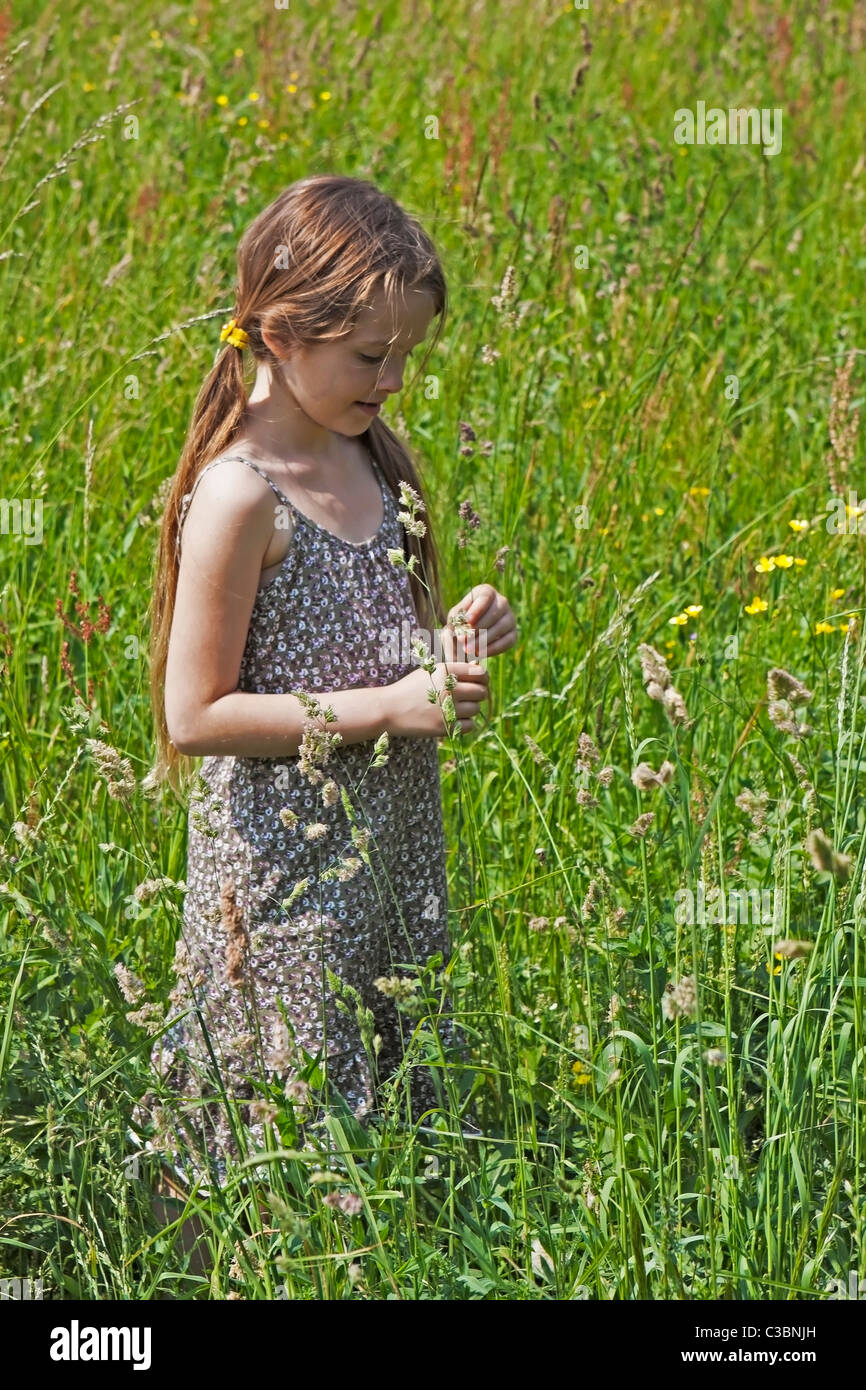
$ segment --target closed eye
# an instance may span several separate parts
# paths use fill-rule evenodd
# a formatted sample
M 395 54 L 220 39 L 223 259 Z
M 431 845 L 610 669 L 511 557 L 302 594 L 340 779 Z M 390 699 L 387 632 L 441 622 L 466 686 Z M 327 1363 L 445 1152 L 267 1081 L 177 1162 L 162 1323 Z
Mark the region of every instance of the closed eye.
M 384 360 L 384 355 L 376 356 L 372 356 L 361 353 L 359 353 L 359 358 L 366 363 L 374 364 Z M 407 360 L 414 353 L 415 349 L 413 348 L 407 355 Z

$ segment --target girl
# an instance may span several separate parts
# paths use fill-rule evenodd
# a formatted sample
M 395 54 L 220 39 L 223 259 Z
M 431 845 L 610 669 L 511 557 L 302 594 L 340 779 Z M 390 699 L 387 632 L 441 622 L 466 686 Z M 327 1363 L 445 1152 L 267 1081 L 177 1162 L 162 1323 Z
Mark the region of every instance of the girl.
M 404 639 L 421 622 L 429 635 L 443 619 L 437 556 L 418 475 L 407 450 L 378 416 L 382 402 L 402 386 L 403 364 L 437 316 L 439 341 L 447 291 L 435 248 L 417 221 L 368 181 L 321 175 L 292 184 L 250 225 L 239 245 L 236 308 L 222 335 L 224 347 L 202 389 L 164 514 L 151 616 L 151 685 L 159 753 L 155 775 L 178 789 L 184 757 L 204 756 L 189 813 L 187 891 L 175 963 L 177 1016 L 154 1047 L 154 1064 L 177 1099 L 174 1137 L 154 1094 L 138 1106 L 139 1119 L 155 1124 L 157 1144 L 187 1150 L 198 1176 L 208 1167 L 224 1181 L 227 1156 L 241 1156 L 228 1109 L 219 1103 L 224 1085 L 260 1146 L 268 1112 L 249 1077 L 276 1080 L 305 1115 L 317 1096 L 300 1074 L 308 1056 L 321 1059 L 325 1104 L 334 1086 L 361 1117 L 377 1106 L 377 1084 L 399 1063 L 416 1024 L 395 1006 L 419 988 L 413 967 L 450 953 L 437 739 L 445 734 L 449 687 L 458 731 L 468 732 L 488 695 L 489 675 L 480 663 L 456 659 L 459 641 L 450 622 L 440 633 L 447 660 L 423 665 Z M 490 585 L 479 585 L 462 600 L 468 627 L 484 627 L 488 656 L 514 645 L 517 631 L 509 605 Z M 428 1070 L 410 1068 L 413 1117 L 438 1103 Z M 244 351 L 257 363 L 255 386 L 246 397 Z M 437 1030 L 444 1049 L 455 1039 L 445 1019 Z

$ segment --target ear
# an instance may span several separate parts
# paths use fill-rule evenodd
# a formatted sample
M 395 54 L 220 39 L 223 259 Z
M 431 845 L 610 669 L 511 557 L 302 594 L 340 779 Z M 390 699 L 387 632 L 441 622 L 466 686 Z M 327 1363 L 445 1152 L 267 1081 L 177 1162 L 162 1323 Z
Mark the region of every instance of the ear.
M 288 361 L 291 355 L 291 349 L 287 349 L 276 339 L 271 331 L 262 328 L 261 335 L 265 345 L 277 360 L 281 364 Z

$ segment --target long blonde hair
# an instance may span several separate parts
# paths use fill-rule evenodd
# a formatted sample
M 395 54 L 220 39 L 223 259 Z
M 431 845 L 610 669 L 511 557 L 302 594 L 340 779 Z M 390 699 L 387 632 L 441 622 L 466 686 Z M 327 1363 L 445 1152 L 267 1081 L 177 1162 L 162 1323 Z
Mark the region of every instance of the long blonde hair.
M 420 363 L 419 375 L 441 335 L 447 309 L 446 281 L 435 247 L 417 219 L 369 181 L 344 176 L 319 174 L 293 183 L 254 219 L 238 245 L 234 317 L 248 335 L 248 350 L 255 362 L 278 367 L 278 360 L 263 341 L 263 329 L 287 349 L 342 337 L 354 327 L 359 310 L 380 286 L 389 305 L 410 288 L 431 294 L 438 319 L 436 331 Z M 149 777 L 152 787 L 164 781 L 179 795 L 193 769 L 193 759 L 178 752 L 168 735 L 164 704 L 166 663 L 178 581 L 179 556 L 176 548 L 182 502 L 202 468 L 229 448 L 245 427 L 248 400 L 244 353 L 227 342 L 198 393 L 180 461 L 167 496 L 160 529 L 150 610 L 150 695 L 154 715 L 157 756 Z M 426 534 L 420 538 L 405 531 L 404 554 L 418 557 L 409 578 L 419 623 L 431 632 L 446 621 L 440 590 L 438 554 L 425 494 L 410 450 L 379 417 L 373 419 L 363 437 L 396 498 L 403 480 L 423 499 Z

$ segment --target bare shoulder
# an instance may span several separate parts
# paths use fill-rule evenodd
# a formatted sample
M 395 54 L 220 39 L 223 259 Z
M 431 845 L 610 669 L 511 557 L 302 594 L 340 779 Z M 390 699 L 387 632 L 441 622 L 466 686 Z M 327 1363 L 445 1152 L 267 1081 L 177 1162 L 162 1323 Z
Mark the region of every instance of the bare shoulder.
M 246 551 L 252 550 L 261 559 L 273 532 L 275 495 L 263 478 L 239 459 L 220 454 L 203 472 L 194 487 L 183 526 L 181 548 L 184 554 L 194 553 L 201 558 L 208 550 L 216 556 L 233 546 Z
M 214 511 L 230 519 L 234 514 L 239 521 L 253 520 L 258 512 L 273 524 L 273 507 L 276 500 L 274 492 L 262 476 L 239 458 L 226 453 L 211 461 L 200 474 L 189 505 L 185 531 L 197 508 L 199 517 L 204 512 Z

